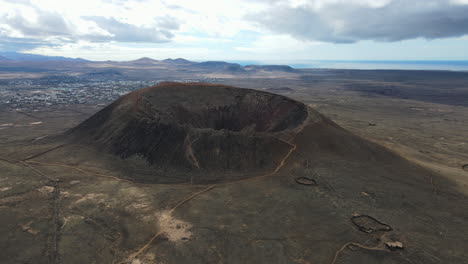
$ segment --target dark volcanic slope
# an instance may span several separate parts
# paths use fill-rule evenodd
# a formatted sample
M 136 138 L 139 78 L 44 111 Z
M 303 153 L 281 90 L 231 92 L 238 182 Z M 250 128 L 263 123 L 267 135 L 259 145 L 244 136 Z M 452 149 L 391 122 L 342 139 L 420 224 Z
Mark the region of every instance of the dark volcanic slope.
M 195 168 L 211 172 L 241 172 L 248 173 L 272 170 L 291 147 L 286 141 L 289 135 L 308 119 L 308 110 L 305 105 L 282 96 L 251 90 L 215 85 L 197 84 L 164 83 L 159 85 L 140 90 L 126 95 L 93 116 L 71 131 L 72 137 L 88 144 L 97 145 L 109 152 L 124 158 L 137 156 L 145 159 L 156 168 L 172 169 L 178 171 L 185 171 Z

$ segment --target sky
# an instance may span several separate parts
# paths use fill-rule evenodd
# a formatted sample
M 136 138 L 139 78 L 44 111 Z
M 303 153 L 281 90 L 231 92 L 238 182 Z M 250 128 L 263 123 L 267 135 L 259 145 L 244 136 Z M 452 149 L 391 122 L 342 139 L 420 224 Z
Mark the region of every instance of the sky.
M 182 58 L 199 61 L 205 60 L 288 61 L 317 60 L 468 60 L 468 0 L 0 0 L 0 51 L 12 51 L 54 56 L 78 57 L 91 60 L 130 60 L 142 57 L 150 57 L 155 59 Z

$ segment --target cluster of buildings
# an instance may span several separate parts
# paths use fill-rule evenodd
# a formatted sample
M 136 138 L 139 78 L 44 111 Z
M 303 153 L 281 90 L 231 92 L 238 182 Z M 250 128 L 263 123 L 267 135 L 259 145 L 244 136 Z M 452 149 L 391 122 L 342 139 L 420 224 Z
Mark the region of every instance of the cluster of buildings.
M 113 80 L 105 81 L 93 81 L 61 83 L 57 84 L 38 83 L 29 80 L 12 82 L 0 86 L 0 105 L 11 109 L 24 108 L 37 108 L 56 105 L 71 104 L 99 104 L 112 102 L 123 95 L 134 90 L 157 84 L 162 81 L 130 81 L 132 80 L 118 81 Z

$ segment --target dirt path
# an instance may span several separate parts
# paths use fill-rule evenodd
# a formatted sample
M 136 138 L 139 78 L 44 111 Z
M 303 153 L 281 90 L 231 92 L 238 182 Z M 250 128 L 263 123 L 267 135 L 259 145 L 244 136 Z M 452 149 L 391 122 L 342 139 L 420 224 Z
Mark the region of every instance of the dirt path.
M 58 252 L 61 226 L 60 215 L 60 186 L 59 188 L 60 179 L 56 179 L 49 176 L 45 174 L 31 165 L 24 161 L 18 161 L 32 170 L 37 174 L 47 179 L 49 184 L 54 188 L 52 192 L 52 215 L 51 220 L 53 225 L 51 234 L 48 238 L 47 243 L 47 250 L 49 258 L 49 264 L 56 264 L 60 263 L 60 257 Z
M 335 264 L 338 259 L 339 256 L 344 250 L 350 246 L 354 246 L 368 250 L 389 252 L 387 250 L 379 244 L 376 246 L 372 247 L 364 245 L 354 242 L 349 242 L 345 244 L 336 252 L 332 261 L 331 264 Z
M 38 117 L 28 113 L 20 111 L 16 111 L 16 113 L 18 113 L 35 119 L 41 120 L 43 118 Z
M 53 214 L 52 212 L 53 231 L 51 236 L 51 240 L 49 243 L 49 264 L 56 264 L 60 263 L 60 257 L 58 252 L 59 248 L 59 243 L 61 232 L 61 228 L 62 226 L 60 218 L 60 190 L 59 181 L 55 181 L 53 185 L 54 189 L 52 193 L 52 200 Z
M 47 163 L 35 161 L 28 160 L 28 161 L 23 162 L 27 164 L 29 163 L 42 165 L 47 166 L 51 166 L 67 168 L 75 170 L 83 173 L 100 177 L 112 179 L 120 181 L 129 182 L 127 183 L 138 184 L 132 181 L 120 178 L 115 176 L 97 173 L 92 172 L 84 170 L 76 166 L 72 166 L 63 164 L 59 164 Z
M 194 167 L 198 169 L 200 169 L 199 161 L 198 160 L 194 154 L 192 146 L 193 143 L 191 139 L 189 134 L 187 134 L 185 139 L 186 149 L 186 157 L 192 165 Z M 196 138 L 195 142 L 197 140 Z
M 159 237 L 165 233 L 162 231 L 160 231 L 154 235 L 147 243 L 134 253 L 129 256 L 126 261 L 120 263 L 132 263 L 132 262 L 136 257 L 142 253 L 149 247 L 150 247 L 153 242 Z M 199 195 L 209 191 L 210 190 L 217 187 L 213 185 L 198 192 L 183 200 L 176 204 L 173 208 L 169 210 L 169 212 L 170 216 L 173 212 L 175 210 L 181 206 L 194 198 Z
M 25 161 L 29 160 L 35 158 L 36 158 L 40 156 L 45 154 L 62 147 L 66 145 L 67 144 L 63 144 L 59 145 L 55 147 L 48 149 L 39 153 L 33 155 L 22 160 Z

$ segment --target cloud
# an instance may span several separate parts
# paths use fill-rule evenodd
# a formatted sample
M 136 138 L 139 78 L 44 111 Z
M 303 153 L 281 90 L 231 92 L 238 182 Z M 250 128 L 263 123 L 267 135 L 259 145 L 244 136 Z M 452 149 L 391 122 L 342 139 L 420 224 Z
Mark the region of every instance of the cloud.
M 162 28 L 166 30 L 177 30 L 180 28 L 180 24 L 178 20 L 173 17 L 169 16 L 163 16 L 165 17 L 160 17 L 157 19 L 157 23 L 158 27 Z
M 58 43 L 64 43 L 73 41 L 72 26 L 61 16 L 58 13 L 45 11 L 39 12 L 34 12 L 34 10 L 26 10 L 26 12 L 20 12 L 17 10 L 13 10 L 7 13 L 0 14 L 0 43 L 2 43 L 2 50 L 23 50 L 33 48 L 39 46 L 52 46 Z
M 6 2 L 18 4 L 22 4 L 27 5 L 31 4 L 31 1 L 29 0 L 3 0 Z
M 30 37 L 58 36 L 65 36 L 70 34 L 70 28 L 68 24 L 59 14 L 53 12 L 43 11 L 36 14 L 36 19 L 32 20 L 26 18 L 25 16 L 18 12 L 13 12 L 13 13 L 4 15 L 0 17 L 0 21 L 3 27 L 7 26 L 13 30 L 19 31 L 22 35 Z
M 174 55 L 178 50 L 183 54 L 190 52 L 197 58 L 209 56 L 215 58 L 206 52 L 221 54 L 217 59 L 237 56 L 241 58 L 294 56 L 299 58 L 308 57 L 331 46 L 338 46 L 346 56 L 346 50 L 364 43 L 375 43 L 377 47 L 385 46 L 389 43 L 398 49 L 398 45 L 390 42 L 415 39 L 432 47 L 444 40 L 426 41 L 421 39 L 442 39 L 465 42 L 468 31 L 468 0 L 240 0 L 83 0 L 75 1 L 53 0 L 0 0 L 0 49 L 29 50 L 51 54 L 57 49 L 65 55 L 74 50 L 85 55 L 90 45 L 99 49 L 89 49 L 97 53 L 107 49 L 100 44 L 111 44 L 114 52 L 108 56 L 119 57 L 118 47 L 136 54 L 141 52 L 124 47 L 139 47 L 143 51 L 167 52 Z M 452 54 L 442 48 L 430 53 Z M 466 48 L 458 48 L 458 54 L 466 57 Z M 359 43 L 352 45 L 335 45 L 332 43 Z
M 179 21 L 173 17 L 166 14 L 162 15 L 155 15 L 149 18 L 145 15 L 143 20 L 138 21 L 138 16 L 129 17 L 121 16 L 128 10 L 113 3 L 101 2 L 102 5 L 111 9 L 110 16 L 102 16 L 106 12 L 96 11 L 97 15 L 82 17 L 79 12 L 73 12 L 73 7 L 66 9 L 60 8 L 56 10 L 47 8 L 53 2 L 45 2 L 39 5 L 38 1 L 20 0 L 22 1 L 0 0 L 0 37 L 0 43 L 3 44 L 2 49 L 24 50 L 42 46 L 57 46 L 69 43 L 75 43 L 79 41 L 102 42 L 113 41 L 117 42 L 152 43 L 161 43 L 171 41 L 174 36 L 174 32 L 178 30 L 180 26 Z M 141 3 L 144 0 L 133 0 Z M 113 17 L 119 15 L 119 19 Z M 124 2 L 130 5 L 131 2 Z
M 49 45 L 58 45 L 83 41 L 100 43 L 105 42 L 138 43 L 165 43 L 175 41 L 175 36 L 204 36 L 212 38 L 233 38 L 237 33 L 250 27 L 249 23 L 243 19 L 247 10 L 257 10 L 252 8 L 255 4 L 242 3 L 232 0 L 223 1 L 203 0 L 198 1 L 176 0 L 86 0 L 74 1 L 52 0 L 0 0 L 0 43 L 4 42 L 6 38 L 15 38 L 18 43 L 22 39 L 26 42 L 38 44 L 49 41 Z
M 109 18 L 93 16 L 91 17 L 83 17 L 83 18 L 94 22 L 101 28 L 110 33 L 111 34 L 106 36 L 100 35 L 93 36 L 93 35 L 84 36 L 87 40 L 99 42 L 105 41 L 130 42 L 141 42 L 156 43 L 167 42 L 174 36 L 171 30 L 176 30 L 179 26 L 178 22 L 174 19 L 170 17 L 164 17 L 153 27 L 138 26 L 118 21 L 114 18 Z
M 260 12 L 247 15 L 247 19 L 275 33 L 288 34 L 298 39 L 338 43 L 352 43 L 362 40 L 370 40 L 390 42 L 418 38 L 434 39 L 463 36 L 468 33 L 468 6 L 465 1 L 435 0 L 388 0 L 384 1 L 358 0 L 343 1 L 339 0 L 302 1 L 297 5 L 293 5 L 288 1 L 283 1 Z

